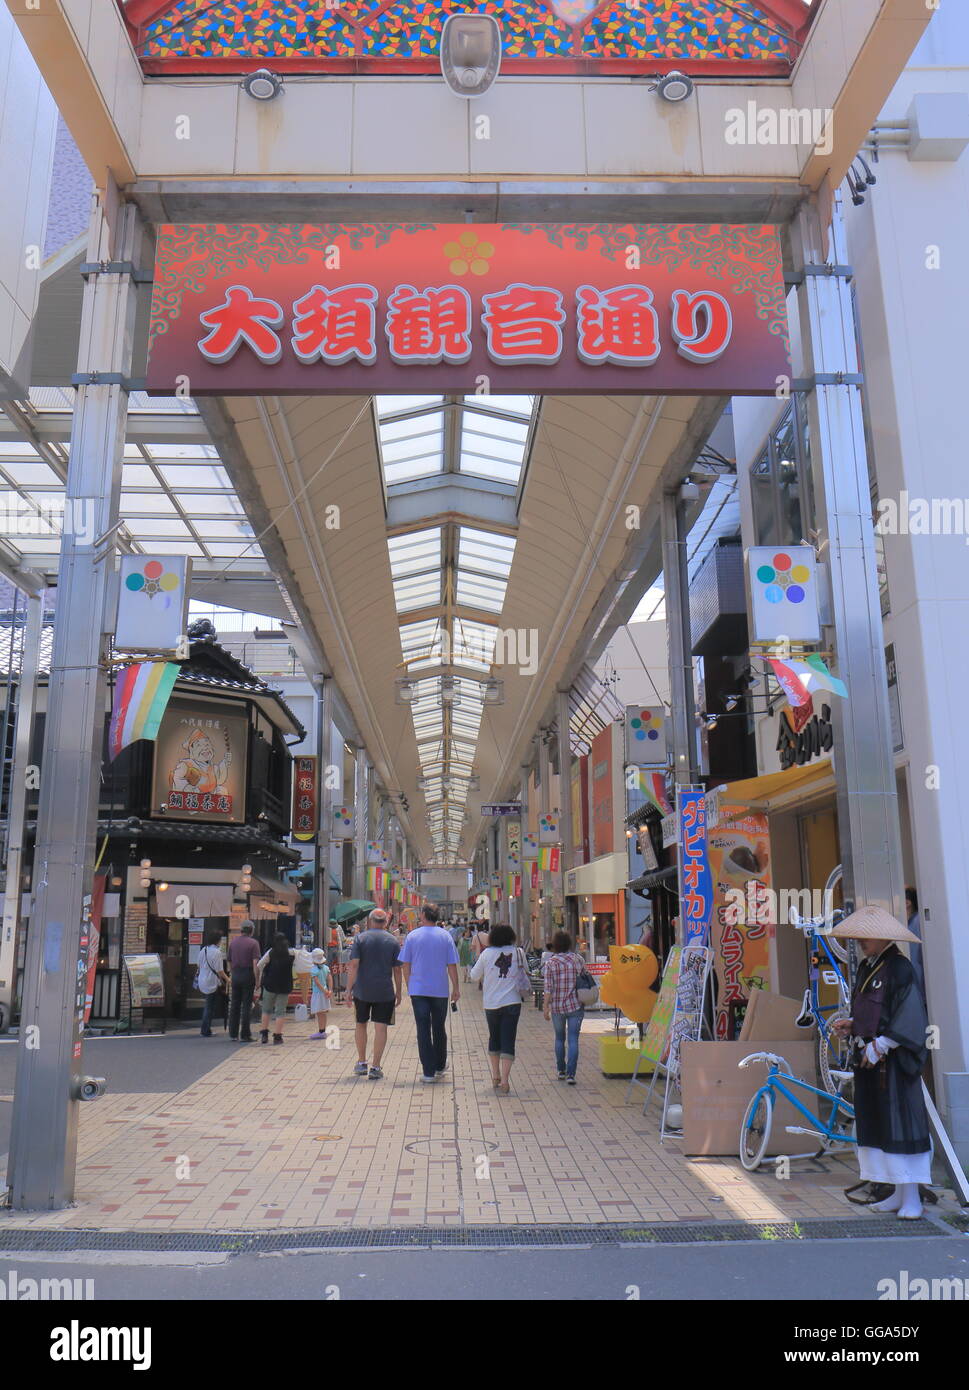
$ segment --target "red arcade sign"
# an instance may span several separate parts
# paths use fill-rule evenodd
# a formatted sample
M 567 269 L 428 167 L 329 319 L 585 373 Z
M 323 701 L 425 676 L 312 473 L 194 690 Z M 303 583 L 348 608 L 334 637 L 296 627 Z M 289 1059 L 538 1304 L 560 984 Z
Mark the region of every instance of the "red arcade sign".
M 162 225 L 158 231 L 147 384 L 150 393 L 190 395 L 356 393 L 507 393 L 770 394 L 790 371 L 785 293 L 778 232 L 769 225 L 454 224 L 246 225 Z

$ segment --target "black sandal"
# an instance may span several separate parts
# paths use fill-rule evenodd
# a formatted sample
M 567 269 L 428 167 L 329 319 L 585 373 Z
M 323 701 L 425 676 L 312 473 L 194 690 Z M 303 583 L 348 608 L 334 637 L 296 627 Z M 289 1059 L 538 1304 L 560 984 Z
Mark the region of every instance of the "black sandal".
M 844 1190 L 844 1194 L 847 1200 L 853 1204 L 860 1205 L 870 1205 L 884 1200 L 894 1192 L 894 1185 L 862 1181 Z M 861 1191 L 867 1189 L 866 1195 L 860 1196 L 851 1195 Z

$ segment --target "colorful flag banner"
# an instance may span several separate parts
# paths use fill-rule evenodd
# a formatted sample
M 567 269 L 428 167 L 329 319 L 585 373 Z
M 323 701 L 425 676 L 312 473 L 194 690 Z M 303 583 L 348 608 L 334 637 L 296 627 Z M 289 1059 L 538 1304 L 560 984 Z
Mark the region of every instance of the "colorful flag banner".
M 507 891 L 508 898 L 516 898 L 521 896 L 521 874 L 517 873 L 508 873 L 506 877 Z
M 842 698 L 846 698 L 848 693 L 846 685 L 832 674 L 820 655 L 816 653 L 808 653 L 801 659 L 789 661 L 789 665 L 801 682 L 805 689 L 811 692 L 818 690 L 825 690 Z
M 652 771 L 640 768 L 638 772 L 640 790 L 664 817 L 673 813 L 673 806 L 667 793 L 665 772 Z
M 116 758 L 123 748 L 140 739 L 156 740 L 161 720 L 180 670 L 179 664 L 171 662 L 144 662 L 123 668 L 116 681 L 109 732 L 109 752 L 111 759 Z
M 540 847 L 538 863 L 540 870 L 545 871 L 558 872 L 560 865 L 560 850 L 558 846 Z
M 775 658 L 768 658 L 768 662 L 774 673 L 789 702 L 793 706 L 805 705 L 810 698 L 810 692 L 806 689 L 797 673 L 788 665 Z

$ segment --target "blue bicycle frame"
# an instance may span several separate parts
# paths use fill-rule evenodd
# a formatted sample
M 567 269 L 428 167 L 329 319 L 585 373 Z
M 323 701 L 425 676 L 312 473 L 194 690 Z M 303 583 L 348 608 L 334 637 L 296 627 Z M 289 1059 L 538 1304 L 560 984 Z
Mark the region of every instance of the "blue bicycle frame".
M 827 1032 L 827 1021 L 825 1016 L 835 1013 L 848 1004 L 849 994 L 847 984 L 839 963 L 831 950 L 825 936 L 814 932 L 811 937 L 810 947 L 812 960 L 810 975 L 810 1002 L 819 1030 Z M 837 976 L 838 1000 L 834 1005 L 821 1006 L 819 998 L 819 984 L 821 972 L 824 967 L 821 962 L 821 951 L 818 947 L 822 947 L 829 964 Z M 814 965 L 815 958 L 819 964 Z
M 772 1102 L 778 1091 L 811 1123 L 812 1131 L 830 1142 L 857 1143 L 856 1137 L 836 1132 L 833 1127 L 836 1121 L 842 1118 L 840 1112 L 844 1112 L 843 1119 L 848 1122 L 855 1118 L 853 1107 L 842 1097 L 817 1088 L 797 1078 L 781 1072 L 774 1064 L 770 1064 L 767 1082 L 756 1092 L 755 1101 L 759 1101 L 762 1094 L 770 1093 Z M 827 1125 L 822 1124 L 819 1117 L 812 1114 L 786 1086 L 786 1081 L 830 1102 L 832 1106 L 831 1115 Z M 756 1103 L 751 1110 L 751 1115 L 756 1114 Z

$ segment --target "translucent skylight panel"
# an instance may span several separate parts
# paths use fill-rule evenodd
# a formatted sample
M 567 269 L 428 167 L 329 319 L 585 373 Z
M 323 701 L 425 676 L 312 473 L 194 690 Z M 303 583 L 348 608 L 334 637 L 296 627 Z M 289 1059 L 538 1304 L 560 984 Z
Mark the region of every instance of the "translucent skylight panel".
M 40 461 L 17 460 L 4 456 L 11 452 L 12 446 L 5 443 L 0 459 L 0 471 L 18 487 L 31 488 L 48 486 L 52 488 L 62 489 L 64 484 L 57 474 L 49 465 Z
M 176 507 L 168 495 L 160 490 L 152 492 L 134 493 L 122 492 L 120 500 L 121 514 L 126 517 L 136 517 L 140 515 L 155 515 L 159 514 L 176 515 Z
M 213 466 L 185 464 L 159 466 L 159 471 L 167 484 L 174 489 L 181 491 L 186 489 L 201 488 L 226 489 L 231 487 L 228 476 L 221 467 Z
M 379 395 L 375 398 L 378 418 L 382 421 L 388 417 L 402 412 L 415 410 L 424 407 L 443 404 L 444 396 L 383 396 Z
M 128 529 L 136 539 L 147 538 L 155 539 L 166 538 L 182 538 L 191 539 L 191 534 L 187 526 L 180 520 L 176 519 L 168 520 L 160 517 L 159 519 L 139 519 L 136 524 L 129 524 Z
M 463 402 L 467 407 L 482 406 L 511 413 L 530 417 L 533 412 L 535 397 L 526 395 L 489 395 L 485 397 L 471 395 L 463 397 Z
M 441 527 L 437 527 L 390 537 L 387 541 L 392 575 L 395 579 L 410 574 L 431 568 L 435 565 L 440 566 L 441 552 Z
M 394 581 L 394 592 L 397 611 L 401 613 L 439 603 L 441 599 L 441 572 L 419 575 Z
M 458 570 L 455 593 L 457 602 L 462 606 L 482 609 L 497 614 L 502 610 L 507 589 L 507 581 L 503 579 L 487 579 L 482 576 Z
M 122 488 L 144 487 L 160 491 L 160 485 L 153 469 L 146 463 L 124 463 L 122 471 Z
M 510 570 L 516 544 L 515 538 L 489 531 L 462 526 L 459 530 L 458 566 L 482 569 L 487 573 L 501 573 L 507 576 Z

